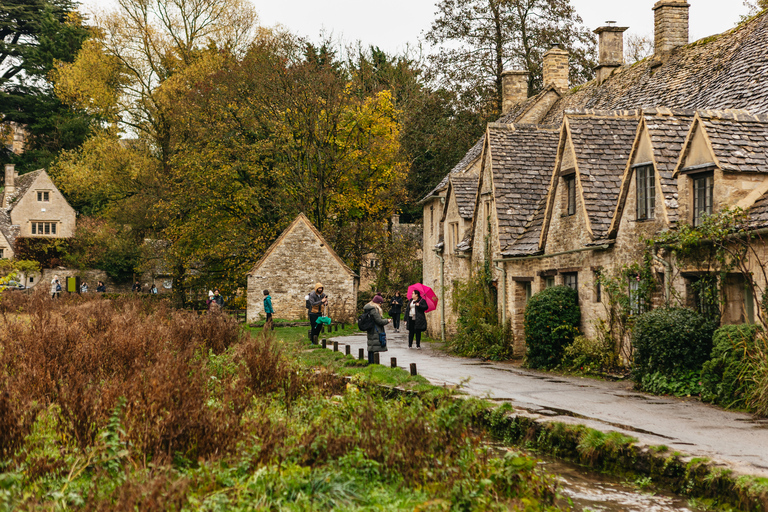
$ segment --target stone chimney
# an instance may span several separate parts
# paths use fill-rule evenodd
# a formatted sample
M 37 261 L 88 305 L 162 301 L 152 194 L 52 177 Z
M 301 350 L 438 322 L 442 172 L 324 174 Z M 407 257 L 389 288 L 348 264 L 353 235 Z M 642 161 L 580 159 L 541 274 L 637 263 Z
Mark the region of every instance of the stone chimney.
M 529 72 L 521 70 L 507 70 L 502 73 L 502 115 L 508 113 L 514 106 L 523 102 L 528 98 L 528 86 Z
M 598 83 L 602 83 L 616 69 L 624 64 L 623 32 L 629 27 L 617 27 L 612 24 L 616 22 L 607 21 L 608 25 L 597 28 L 594 32 L 599 38 L 599 63 L 595 70 Z
M 2 207 L 7 208 L 8 206 L 8 198 L 12 195 L 15 190 L 15 179 L 17 175 L 15 171 L 15 165 L 11 164 L 5 164 L 5 171 L 4 192 L 3 196 Z
M 568 67 L 569 56 L 568 52 L 559 47 L 559 45 L 553 45 L 551 49 L 546 52 L 543 57 L 543 83 L 544 87 L 551 85 L 560 90 L 567 90 L 569 83 L 569 65 Z
M 678 47 L 688 44 L 689 28 L 688 12 L 690 6 L 686 0 L 660 0 L 654 5 L 653 9 L 655 13 L 655 54 L 658 55 L 672 50 Z

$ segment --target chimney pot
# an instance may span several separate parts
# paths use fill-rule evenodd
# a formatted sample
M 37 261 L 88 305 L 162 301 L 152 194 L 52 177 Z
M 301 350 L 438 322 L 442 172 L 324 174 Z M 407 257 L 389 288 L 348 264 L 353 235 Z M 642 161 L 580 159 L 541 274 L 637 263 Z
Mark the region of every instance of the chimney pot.
M 562 49 L 556 42 L 549 51 L 545 53 L 543 57 L 543 83 L 545 87 L 551 85 L 560 90 L 567 90 L 569 83 L 569 56 L 568 52 Z
M 507 114 L 514 106 L 523 102 L 528 98 L 528 86 L 529 72 L 522 70 L 507 70 L 502 73 L 502 115 Z
M 598 65 L 595 69 L 598 83 L 602 83 L 616 69 L 624 64 L 623 34 L 629 27 L 618 27 L 611 25 L 607 25 L 598 28 L 593 32 L 599 36 L 599 58 Z M 614 22 L 608 21 L 609 24 Z
M 660 54 L 671 51 L 678 47 L 688 44 L 689 30 L 689 19 L 688 15 L 690 6 L 686 0 L 660 0 L 655 4 L 653 8 L 655 15 L 655 31 L 654 35 L 655 43 L 655 54 Z

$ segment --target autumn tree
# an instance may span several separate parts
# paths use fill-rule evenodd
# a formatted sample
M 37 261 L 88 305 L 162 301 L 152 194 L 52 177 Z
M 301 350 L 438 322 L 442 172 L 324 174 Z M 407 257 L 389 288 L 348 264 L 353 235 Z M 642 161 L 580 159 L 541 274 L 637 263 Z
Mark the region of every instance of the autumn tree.
M 647 35 L 629 34 L 625 39 L 625 47 L 624 56 L 626 64 L 633 64 L 642 60 L 654 54 L 654 41 L 652 37 Z
M 558 44 L 569 52 L 571 61 L 570 76 L 571 83 L 578 84 L 592 78 L 595 54 L 595 39 L 593 34 L 581 25 L 582 21 L 568 0 L 440 0 L 437 16 L 426 35 L 427 41 L 440 48 L 432 60 L 435 77 L 447 87 L 462 92 L 461 101 L 474 102 L 480 107 L 497 115 L 501 111 L 502 95 L 502 71 L 515 67 L 525 69 L 530 73 L 528 94 L 533 94 L 542 88 L 542 55 L 554 44 Z
M 71 110 L 56 97 L 48 76 L 58 62 L 71 62 L 89 33 L 76 11 L 76 4 L 68 0 L 6 0 L 0 8 L 0 106 L 0 120 L 4 123 L 12 122 L 22 126 L 26 132 L 25 151 L 21 156 L 5 156 L 6 161 L 13 161 L 21 173 L 42 167 L 46 167 L 60 150 L 77 148 L 87 136 L 92 123 L 91 117 Z

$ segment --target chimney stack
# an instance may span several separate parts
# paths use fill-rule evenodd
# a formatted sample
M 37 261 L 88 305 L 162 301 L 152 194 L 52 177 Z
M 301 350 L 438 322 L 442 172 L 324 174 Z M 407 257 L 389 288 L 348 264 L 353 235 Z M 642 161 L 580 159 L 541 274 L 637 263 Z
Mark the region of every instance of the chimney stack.
M 523 102 L 528 98 L 528 86 L 529 72 L 521 70 L 507 70 L 502 73 L 502 115 L 507 114 L 514 106 Z
M 623 33 L 629 27 L 619 27 L 613 26 L 613 21 L 608 21 L 606 26 L 599 27 L 593 32 L 599 36 L 599 63 L 595 70 L 598 83 L 601 83 L 610 76 L 613 71 L 624 64 Z
M 7 208 L 8 206 L 8 198 L 12 195 L 15 190 L 15 176 L 16 178 L 15 165 L 13 164 L 6 164 L 5 166 L 4 191 L 2 205 L 2 207 Z
M 559 45 L 553 45 L 551 49 L 546 52 L 543 57 L 543 83 L 544 87 L 551 85 L 558 90 L 563 91 L 568 89 L 569 81 L 569 65 L 568 67 L 569 56 L 568 52 L 559 47 Z
M 678 47 L 688 44 L 689 28 L 688 12 L 690 6 L 686 0 L 660 0 L 654 5 L 653 9 L 655 13 L 655 54 L 657 55 L 671 51 Z

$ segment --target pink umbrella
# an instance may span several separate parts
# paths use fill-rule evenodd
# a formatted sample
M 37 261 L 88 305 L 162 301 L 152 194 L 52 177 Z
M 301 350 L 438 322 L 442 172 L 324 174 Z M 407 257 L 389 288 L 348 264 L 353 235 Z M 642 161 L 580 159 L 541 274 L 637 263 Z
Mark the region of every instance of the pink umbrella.
M 428 307 L 427 312 L 433 311 L 437 308 L 438 298 L 433 290 L 429 287 L 425 285 L 420 283 L 416 283 L 408 287 L 407 294 L 407 298 L 410 300 L 412 297 L 413 290 L 419 291 L 421 298 L 425 299 L 427 303 Z

